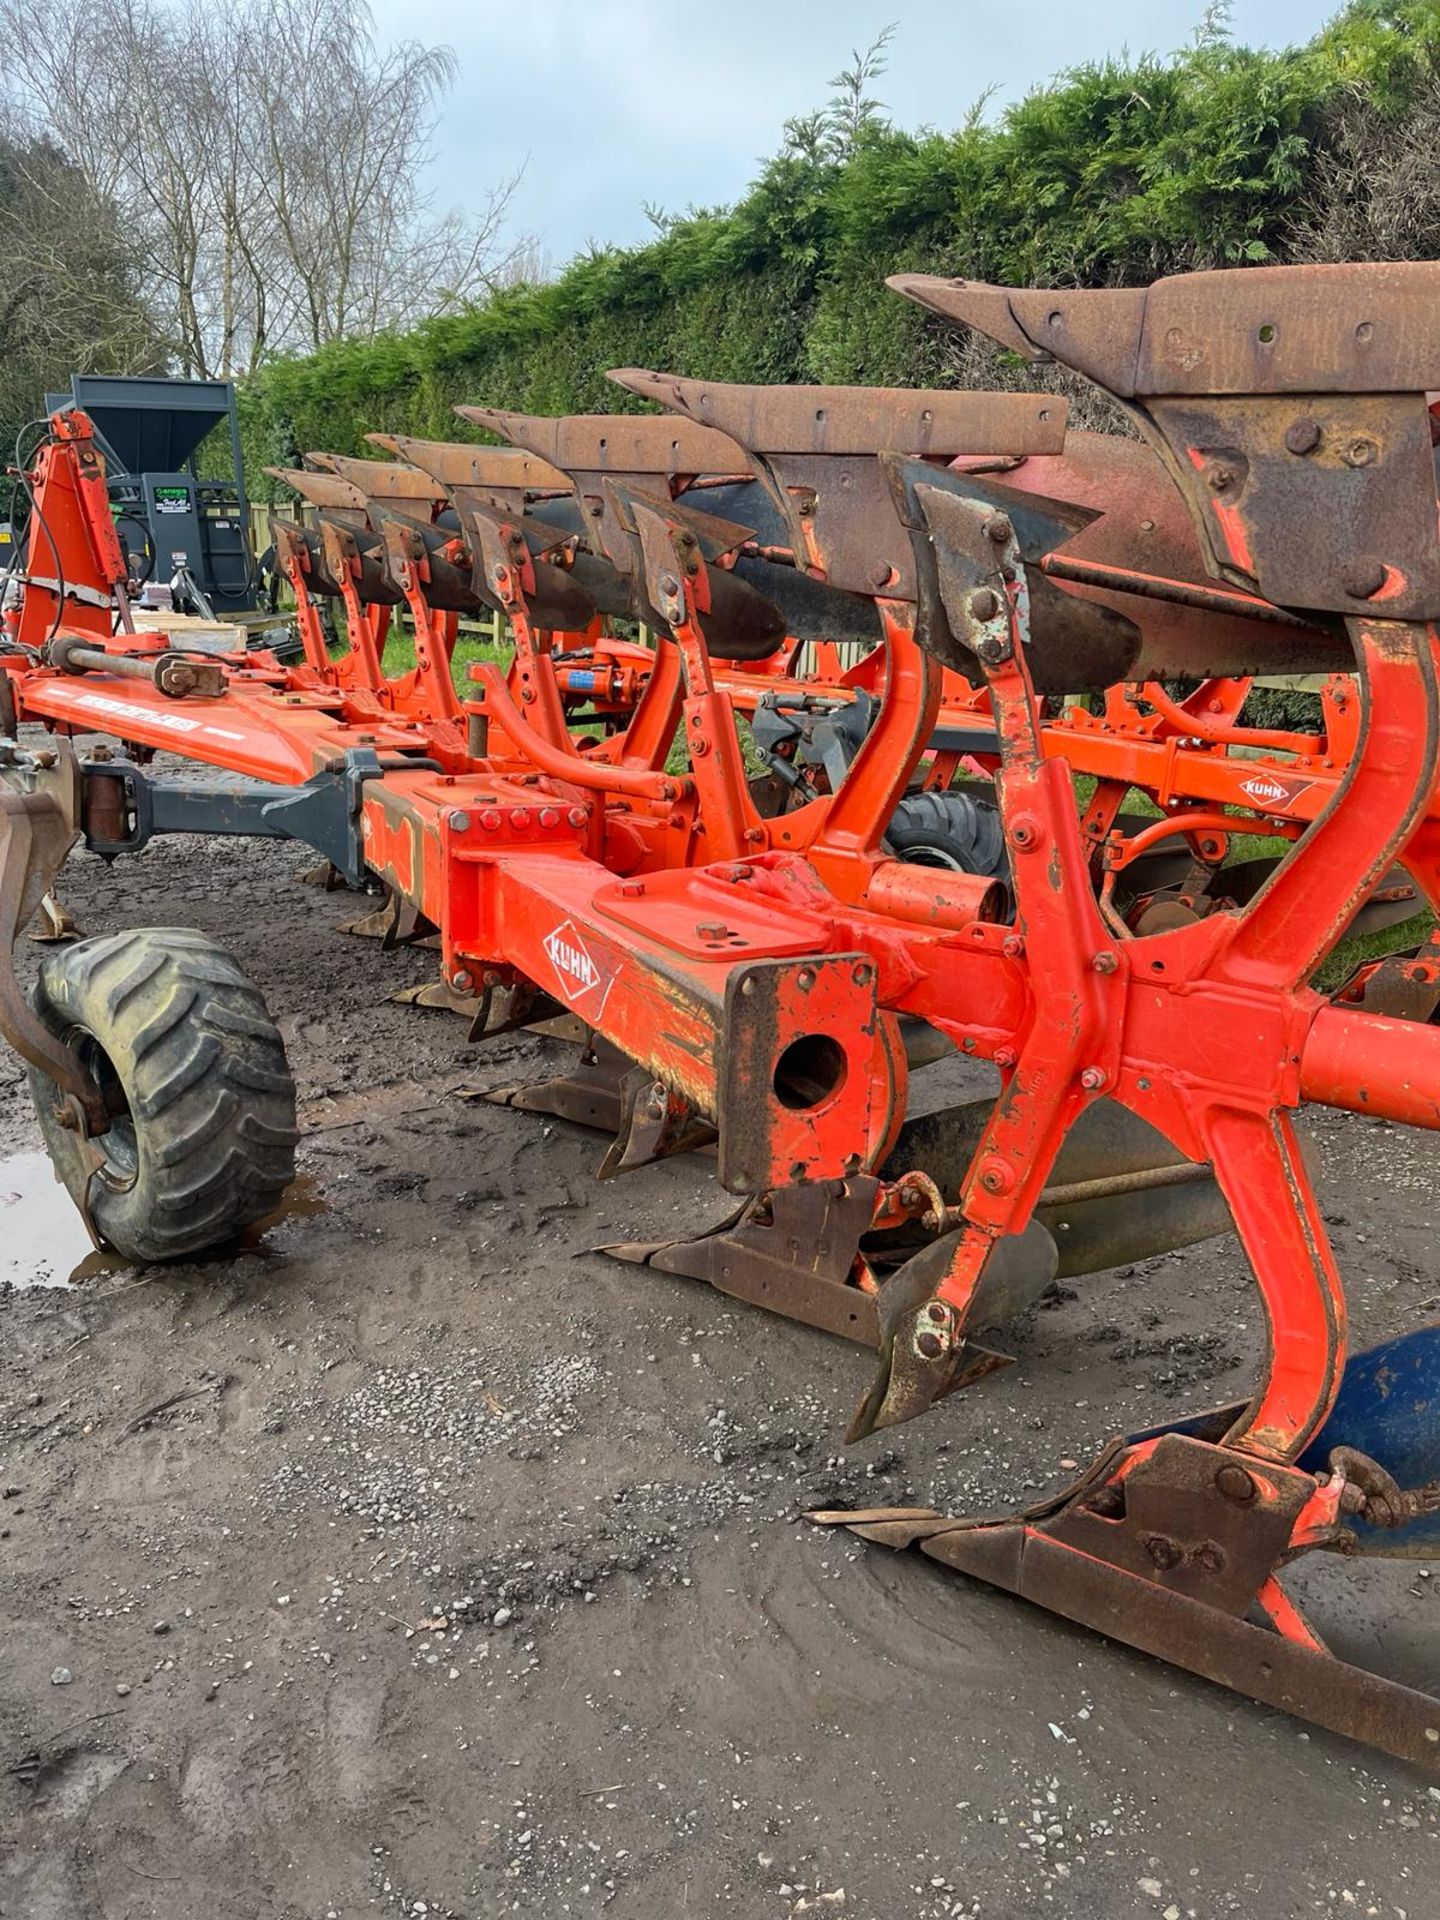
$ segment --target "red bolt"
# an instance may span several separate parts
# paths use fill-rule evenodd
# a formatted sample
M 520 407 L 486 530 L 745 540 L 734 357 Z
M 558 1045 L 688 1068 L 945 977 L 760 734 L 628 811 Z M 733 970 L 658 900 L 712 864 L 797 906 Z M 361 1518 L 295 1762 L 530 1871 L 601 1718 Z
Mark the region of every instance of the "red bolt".
M 1009 1191 L 1014 1184 L 1014 1173 L 1006 1163 L 998 1159 L 992 1158 L 985 1163 L 980 1175 L 980 1182 L 986 1191 L 995 1195 L 1000 1195 Z
M 1013 1047 L 1008 1045 L 997 1048 L 993 1056 L 996 1066 L 1005 1070 L 1011 1069 L 1016 1065 L 1018 1058 L 1017 1050 Z
M 1103 950 L 1094 955 L 1092 959 L 1092 969 L 1098 974 L 1107 975 L 1112 974 L 1118 969 L 1118 957 L 1113 951 Z
M 511 810 L 509 818 L 512 826 L 519 831 L 527 830 L 530 824 L 530 814 L 527 808 L 516 807 Z
M 622 896 L 632 898 L 642 896 L 645 891 L 645 884 L 643 880 L 627 880 L 620 883 L 619 891 Z
M 1012 845 L 1021 850 L 1027 850 L 1038 844 L 1041 836 L 1038 822 L 1030 815 L 1021 815 L 1011 825 L 1009 835 Z
M 1010 935 L 1005 938 L 1002 944 L 1002 952 L 1005 957 L 1016 958 L 1023 956 L 1025 949 L 1025 942 L 1023 937 L 1018 935 Z
M 491 833 L 498 832 L 502 826 L 502 815 L 498 810 L 493 808 L 484 810 L 479 816 L 480 824 L 483 830 Z
M 560 815 L 557 809 L 550 807 L 542 808 L 538 817 L 540 828 L 545 829 L 552 829 L 560 824 Z
M 1107 1076 L 1104 1070 L 1098 1067 L 1092 1066 L 1083 1070 L 1080 1076 L 1081 1087 L 1089 1091 L 1098 1091 L 1104 1088 L 1107 1083 Z
M 587 825 L 589 815 L 587 809 L 577 805 L 570 808 L 567 816 L 568 824 L 576 829 Z

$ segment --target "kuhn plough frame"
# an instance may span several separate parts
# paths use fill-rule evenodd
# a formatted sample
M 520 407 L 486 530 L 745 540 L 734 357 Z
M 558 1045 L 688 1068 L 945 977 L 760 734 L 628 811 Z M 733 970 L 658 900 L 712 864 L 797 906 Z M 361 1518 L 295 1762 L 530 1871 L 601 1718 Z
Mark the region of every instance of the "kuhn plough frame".
M 508 449 L 393 442 L 398 459 L 287 474 L 321 518 L 276 524 L 277 552 L 295 588 L 305 663 L 191 657 L 134 628 L 88 423 L 58 416 L 37 461 L 26 583 L 11 607 L 1 933 L 18 928 L 76 837 L 111 853 L 173 828 L 284 834 L 316 846 L 350 880 L 377 879 L 438 944 L 444 981 L 474 1005 L 473 1037 L 565 1011 L 591 1036 L 581 1071 L 524 1100 L 613 1122 L 619 1166 L 712 1140 L 740 1217 L 691 1244 L 618 1250 L 879 1347 L 879 1368 L 850 1437 L 906 1419 L 1007 1362 L 975 1338 L 1070 1274 L 1236 1225 L 1269 1328 L 1260 1381 L 1245 1407 L 1115 1445 L 1057 1502 L 1010 1522 L 975 1525 L 912 1512 L 840 1517 L 1423 1765 L 1440 1765 L 1440 1704 L 1331 1658 L 1278 1582 L 1279 1568 L 1309 1548 L 1428 1550 L 1440 1497 L 1429 1403 L 1440 1369 L 1431 1329 L 1347 1367 L 1344 1293 L 1293 1127 L 1304 1101 L 1434 1129 L 1440 1125 L 1440 1033 L 1425 1019 L 1382 1015 L 1369 976 L 1335 1000 L 1310 983 L 1360 912 L 1403 884 L 1436 903 L 1440 552 L 1427 391 L 1440 386 L 1431 322 L 1440 269 L 1377 267 L 1200 274 L 1120 293 L 1038 293 L 911 279 L 900 290 L 1022 352 L 1073 366 L 1125 403 L 1150 448 L 1067 435 L 1063 404 L 1049 395 L 723 387 L 633 370 L 615 377 L 670 413 L 546 421 L 468 408 Z M 818 689 L 794 670 L 802 642 L 869 637 L 875 709 L 836 776 L 777 807 L 748 767 L 736 713 Z M 43 1115 L 77 1145 L 67 1176 L 82 1205 L 120 1174 L 105 1144 L 122 1123 L 145 1155 L 143 1119 L 62 1021 L 28 1009 L 0 968 L 0 1027 L 35 1067 Z M 966 716 L 990 745 L 1009 872 L 901 861 L 885 838 L 917 780 L 944 784 Z M 1254 672 L 1343 672 L 1328 688 L 1324 733 L 1242 739 L 1238 705 Z M 907 1119 L 911 1073 L 948 1045 L 999 1070 L 994 1104 Z M 509 618 L 514 664 L 478 664 L 462 700 L 449 661 L 459 618 L 486 605 Z M 1260 828 L 1294 842 L 1271 872 L 1232 889 L 1223 863 L 1232 838 Z M 177 791 L 148 762 L 160 748 L 225 771 Z M 415 669 L 385 676 L 387 628 L 402 608 L 414 631 Z M 1185 847 L 1178 880 L 1124 886 L 1165 840 Z M 660 636 L 653 653 L 606 635 L 606 616 L 636 618 Z M 1104 692 L 1098 715 L 1051 716 L 1047 694 Z M 316 596 L 341 607 L 349 650 L 332 659 Z M 98 731 L 125 744 L 76 762 L 68 738 Z M 1164 810 L 1138 825 L 1119 810 L 1137 784 Z M 22 745 L 15 721 L 45 724 L 57 746 Z M 1074 773 L 1100 783 L 1079 809 Z

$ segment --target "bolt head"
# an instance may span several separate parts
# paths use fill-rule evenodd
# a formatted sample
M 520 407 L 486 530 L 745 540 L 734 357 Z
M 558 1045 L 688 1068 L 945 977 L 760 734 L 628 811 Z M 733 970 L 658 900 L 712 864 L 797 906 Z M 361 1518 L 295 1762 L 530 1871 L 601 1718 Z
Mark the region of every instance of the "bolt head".
M 483 811 L 480 816 L 480 825 L 484 831 L 493 833 L 499 831 L 503 823 L 502 816 L 499 810 L 491 808 Z
M 1107 1076 L 1103 1069 L 1093 1066 L 1084 1069 L 1080 1076 L 1080 1085 L 1088 1091 L 1098 1091 L 1104 1088 L 1107 1083 Z
M 468 993 L 473 988 L 474 982 L 472 974 L 464 968 L 459 968 L 451 975 L 451 985 L 457 992 Z
M 1002 952 L 1004 956 L 1012 959 L 1022 957 L 1025 951 L 1025 942 L 1023 936 L 1013 934 L 1006 936 L 1002 944 Z
M 1002 513 L 996 513 L 985 523 L 985 532 L 992 542 L 1002 546 L 1012 538 L 1013 528 L 1008 516 Z
M 1007 1045 L 997 1048 L 993 1056 L 994 1064 L 1002 1070 L 1009 1070 L 1017 1064 L 1018 1054 L 1015 1048 Z
M 1224 492 L 1234 485 L 1237 476 L 1233 468 L 1222 463 L 1214 465 L 1208 470 L 1206 477 L 1208 487 L 1213 491 Z
M 1242 1504 L 1247 1504 L 1256 1498 L 1258 1489 L 1252 1476 L 1244 1467 L 1237 1464 L 1226 1464 L 1219 1468 L 1215 1477 L 1215 1485 L 1223 1497 Z
M 577 805 L 570 808 L 567 815 L 568 824 L 575 829 L 585 826 L 589 817 L 587 811 L 584 807 Z
M 1342 585 L 1347 595 L 1354 599 L 1367 600 L 1373 598 L 1385 584 L 1388 577 L 1388 571 L 1384 563 L 1372 558 L 1362 558 L 1349 567 L 1342 577 Z
M 1117 970 L 1119 964 L 1118 957 L 1112 950 L 1102 950 L 1094 955 L 1092 959 L 1092 970 L 1101 975 L 1111 975 Z
M 471 817 L 468 812 L 461 810 L 452 810 L 448 817 L 448 823 L 451 830 L 457 833 L 464 833 L 469 831 L 471 826 Z
M 559 811 L 552 807 L 541 808 L 538 818 L 540 827 L 544 829 L 552 829 L 560 824 L 561 817 Z
M 1347 465 L 1353 468 L 1363 468 L 1373 464 L 1379 452 L 1375 442 L 1365 437 L 1358 437 L 1345 448 L 1343 457 Z
M 1285 432 L 1284 441 L 1286 448 L 1292 455 L 1303 456 L 1312 452 L 1319 446 L 1322 436 L 1319 424 L 1311 418 L 1302 418 L 1292 423 Z
M 918 1334 L 915 1339 L 915 1348 L 922 1357 L 929 1359 L 938 1359 L 944 1353 L 944 1343 L 937 1334 L 926 1331 Z
M 992 588 L 982 587 L 971 593 L 966 607 L 972 618 L 983 623 L 993 619 L 999 611 L 999 597 Z

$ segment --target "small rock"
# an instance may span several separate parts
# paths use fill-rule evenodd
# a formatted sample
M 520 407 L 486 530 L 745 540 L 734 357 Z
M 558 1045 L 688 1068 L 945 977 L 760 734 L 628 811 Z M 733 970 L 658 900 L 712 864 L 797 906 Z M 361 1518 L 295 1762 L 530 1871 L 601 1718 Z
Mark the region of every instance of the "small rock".
M 52 1671 L 50 1678 L 52 1686 L 66 1686 L 72 1684 L 73 1678 L 71 1670 L 63 1666 L 57 1666 Z
M 1138 1890 L 1149 1897 L 1156 1899 L 1162 1897 L 1163 1891 L 1162 1883 L 1157 1880 L 1149 1878 L 1144 1878 L 1137 1881 Z
M 128 1696 L 131 1691 L 131 1686 L 127 1683 L 117 1683 L 115 1690 L 117 1697 L 123 1698 Z
M 152 1632 L 157 1635 L 162 1635 L 167 1634 L 170 1630 L 170 1624 L 167 1620 L 162 1618 L 157 1620 L 153 1623 Z
M 510 1608 L 502 1606 L 493 1614 L 492 1625 L 499 1628 L 509 1624 L 513 1617 L 513 1613 Z

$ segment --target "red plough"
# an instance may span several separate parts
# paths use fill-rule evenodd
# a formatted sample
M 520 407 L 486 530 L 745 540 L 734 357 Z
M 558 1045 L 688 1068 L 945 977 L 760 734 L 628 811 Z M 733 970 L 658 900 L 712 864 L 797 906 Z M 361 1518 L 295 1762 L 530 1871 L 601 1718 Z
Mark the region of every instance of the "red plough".
M 1423 266 L 1202 273 L 1135 291 L 1030 293 L 911 278 L 899 290 L 1019 351 L 1075 367 L 1125 404 L 1149 448 L 1071 437 L 1053 396 L 726 387 L 633 370 L 616 377 L 675 416 L 540 420 L 467 409 L 512 448 L 387 442 L 399 459 L 287 475 L 321 517 L 276 525 L 306 647 L 303 666 L 257 656 L 195 659 L 134 628 L 87 422 L 58 417 L 33 477 L 37 508 L 6 668 L 4 933 L 14 937 L 77 837 L 110 854 L 180 829 L 282 835 L 313 845 L 351 883 L 381 881 L 415 930 L 434 930 L 446 986 L 473 1006 L 472 1037 L 568 1012 L 587 1035 L 579 1071 L 513 1099 L 613 1126 L 612 1170 L 712 1141 L 739 1217 L 697 1242 L 615 1250 L 876 1347 L 879 1361 L 850 1438 L 911 1418 L 1008 1361 L 976 1337 L 1034 1301 L 1057 1275 L 1090 1272 L 1235 1225 L 1253 1270 L 1270 1337 L 1250 1403 L 1112 1446 L 1061 1499 L 1007 1523 L 970 1524 L 914 1512 L 824 1516 L 933 1556 L 1166 1658 L 1425 1765 L 1440 1762 L 1440 1704 L 1331 1658 L 1279 1582 L 1300 1551 L 1431 1548 L 1440 1493 L 1431 1402 L 1440 1370 L 1434 1329 L 1347 1363 L 1344 1292 L 1293 1127 L 1303 1102 L 1440 1127 L 1440 1041 L 1424 997 L 1367 973 L 1334 998 L 1310 983 L 1362 912 L 1435 900 L 1440 555 L 1428 391 L 1440 386 L 1431 324 L 1440 270 Z M 26 1058 L 51 1154 L 98 1236 L 143 1257 L 194 1252 L 263 1213 L 293 1156 L 293 1094 L 264 1005 L 229 960 L 165 932 L 71 945 L 47 956 L 33 1007 L 0 967 L 0 1028 Z M 1330 673 L 1322 732 L 1248 739 L 1238 715 L 1250 675 Z M 752 764 L 737 716 L 786 713 L 776 694 L 831 701 L 788 782 Z M 911 1117 L 911 1078 L 952 1047 L 998 1070 L 996 1101 Z M 484 608 L 506 615 L 514 662 L 476 665 L 466 698 L 450 674 L 458 621 Z M 918 864 L 899 855 L 917 793 L 983 850 Z M 801 648 L 861 639 L 870 683 L 806 680 Z M 1292 842 L 1274 866 L 1240 877 L 1226 854 L 1257 827 Z M 960 759 L 994 768 L 993 811 L 947 784 Z M 150 764 L 161 747 L 224 773 L 176 786 Z M 414 634 L 415 668 L 387 675 L 384 646 L 401 614 Z M 1055 716 L 1054 694 L 1099 696 L 1097 712 Z M 100 731 L 123 744 L 78 760 L 70 739 Z M 335 658 L 319 613 L 340 607 L 347 649 Z M 1164 810 L 1137 822 L 1121 806 L 1136 785 Z M 643 623 L 654 649 L 613 633 L 613 621 Z

